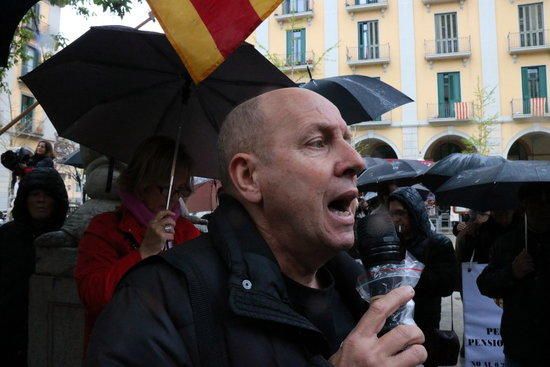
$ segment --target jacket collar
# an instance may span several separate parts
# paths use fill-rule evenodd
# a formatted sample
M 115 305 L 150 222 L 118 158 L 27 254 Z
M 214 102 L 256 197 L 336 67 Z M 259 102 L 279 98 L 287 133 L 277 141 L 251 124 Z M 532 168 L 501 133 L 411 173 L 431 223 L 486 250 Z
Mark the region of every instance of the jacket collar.
M 229 196 L 225 195 L 220 198 L 220 205 L 213 214 L 209 224 L 209 233 L 216 249 L 228 267 L 230 273 L 229 286 L 229 303 L 232 310 L 235 314 L 246 317 L 275 322 L 302 329 L 313 334 L 324 341 L 322 334 L 310 321 L 298 313 L 292 308 L 280 268 L 271 250 L 260 234 L 249 215 L 239 202 Z M 360 317 L 358 313 L 360 300 L 355 289 L 357 277 L 361 271 L 357 271 L 358 267 L 348 255 L 339 256 L 327 266 L 335 275 L 335 285 L 354 314 Z

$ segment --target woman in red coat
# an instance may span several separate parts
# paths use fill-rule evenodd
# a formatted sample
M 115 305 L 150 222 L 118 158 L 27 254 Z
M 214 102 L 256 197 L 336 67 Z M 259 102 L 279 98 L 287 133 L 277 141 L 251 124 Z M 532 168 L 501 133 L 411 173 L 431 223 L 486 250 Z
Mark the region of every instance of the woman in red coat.
M 168 197 L 168 188 L 170 180 L 170 173 L 175 147 L 173 140 L 165 137 L 154 137 L 143 142 L 137 150 L 127 168 L 119 177 L 119 194 L 123 203 L 116 211 L 100 214 L 93 218 L 80 241 L 75 276 L 80 297 L 86 309 L 86 342 L 97 317 L 103 308 L 110 300 L 119 281 L 130 268 L 145 258 L 160 253 L 168 241 L 180 244 L 196 237 L 200 234 L 190 221 L 180 216 L 179 198 L 187 197 L 191 192 L 190 159 L 181 146 L 177 159 L 177 165 L 169 211 L 165 210 Z

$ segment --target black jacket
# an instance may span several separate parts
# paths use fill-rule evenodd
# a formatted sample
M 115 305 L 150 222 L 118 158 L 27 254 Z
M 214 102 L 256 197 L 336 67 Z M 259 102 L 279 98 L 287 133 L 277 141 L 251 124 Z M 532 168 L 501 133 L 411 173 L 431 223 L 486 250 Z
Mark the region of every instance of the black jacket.
M 481 294 L 491 298 L 503 298 L 503 312 L 501 326 L 501 333 L 504 344 L 504 352 L 508 357 L 521 361 L 530 366 L 545 366 L 550 365 L 550 324 L 549 320 L 550 302 L 550 232 L 540 235 L 528 232 L 528 250 L 535 263 L 535 272 L 520 280 L 515 278 L 512 271 L 512 264 L 515 257 L 524 249 L 524 226 L 497 239 L 495 244 L 490 262 L 477 279 L 477 283 Z
M 441 312 L 441 298 L 451 295 L 458 279 L 457 264 L 452 243 L 446 236 L 432 232 L 424 202 L 416 190 L 409 187 L 403 187 L 390 194 L 390 200 L 397 200 L 405 207 L 409 215 L 415 234 L 413 238 L 409 240 L 401 239 L 407 250 L 425 265 L 419 282 L 415 288 L 415 321 L 424 332 L 434 328 L 439 328 Z
M 27 330 L 28 294 L 29 290 L 29 279 L 35 269 L 35 253 L 33 242 L 36 237 L 46 232 L 59 229 L 63 223 L 68 207 L 67 194 L 62 180 L 57 171 L 50 169 L 37 169 L 27 175 L 21 180 L 14 205 L 13 214 L 14 220 L 0 227 L 0 354 L 4 365 L 22 366 L 26 365 Z M 39 227 L 33 226 L 26 202 L 29 193 L 36 189 L 42 189 L 55 199 L 55 210 L 52 220 Z
M 167 252 L 163 257 L 157 256 L 143 262 L 125 276 L 120 283 L 113 299 L 97 320 L 90 342 L 86 366 L 202 366 L 199 350 L 205 346 L 198 345 L 197 330 L 190 301 L 189 283 L 179 270 L 172 266 L 180 258 L 190 259 L 203 269 L 202 274 L 211 299 L 207 312 L 223 330 L 223 347 L 226 351 L 228 365 L 241 367 L 254 366 L 331 366 L 326 360 L 329 356 L 327 341 L 323 335 L 312 323 L 293 308 L 279 267 L 272 253 L 242 206 L 232 198 L 224 197 L 209 223 L 209 233 Z M 334 275 L 335 287 L 357 321 L 366 309 L 355 289 L 357 277 L 362 273 L 362 268 L 347 255 L 342 253 L 325 266 Z

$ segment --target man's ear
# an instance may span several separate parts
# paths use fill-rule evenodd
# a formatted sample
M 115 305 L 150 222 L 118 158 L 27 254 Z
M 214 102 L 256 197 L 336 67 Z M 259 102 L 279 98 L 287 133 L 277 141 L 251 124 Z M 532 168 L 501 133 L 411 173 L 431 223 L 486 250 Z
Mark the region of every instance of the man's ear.
M 237 153 L 232 159 L 229 165 L 229 174 L 235 190 L 240 195 L 249 202 L 254 203 L 260 203 L 262 196 L 258 179 L 258 170 L 257 172 L 259 161 L 255 155 L 246 153 Z

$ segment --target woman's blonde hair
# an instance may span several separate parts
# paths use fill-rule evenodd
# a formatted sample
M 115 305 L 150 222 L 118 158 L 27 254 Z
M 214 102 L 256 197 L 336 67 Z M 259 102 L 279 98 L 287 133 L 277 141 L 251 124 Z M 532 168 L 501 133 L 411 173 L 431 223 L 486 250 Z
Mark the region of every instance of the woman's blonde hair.
M 128 166 L 120 175 L 118 179 L 118 184 L 121 190 L 136 194 L 137 190 L 152 185 L 169 183 L 173 157 L 175 150 L 175 143 L 173 139 L 162 136 L 154 136 L 143 141 L 136 150 Z M 181 144 L 178 151 L 176 169 L 176 173 L 180 175 L 183 171 L 187 176 L 186 188 L 190 193 L 192 190 L 192 178 L 191 174 L 192 164 L 192 160 Z

